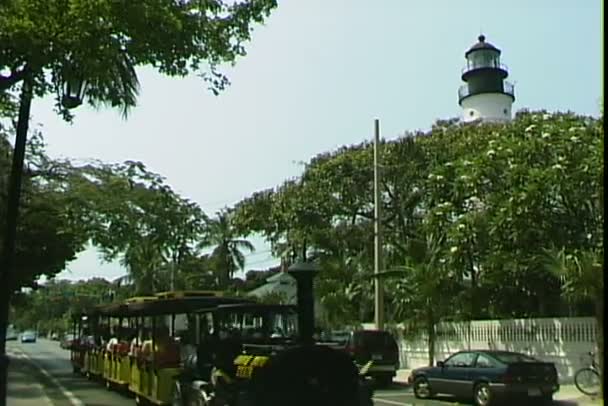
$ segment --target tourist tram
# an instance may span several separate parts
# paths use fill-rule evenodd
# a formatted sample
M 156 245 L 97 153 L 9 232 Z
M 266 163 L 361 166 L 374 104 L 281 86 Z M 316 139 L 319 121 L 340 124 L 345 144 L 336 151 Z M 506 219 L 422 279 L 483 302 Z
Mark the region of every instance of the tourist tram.
M 314 319 L 312 315 L 312 283 L 313 272 L 300 273 L 290 271 L 298 280 L 298 299 L 302 306 L 260 304 L 245 298 L 226 297 L 216 292 L 200 291 L 165 292 L 151 296 L 131 298 L 123 302 L 97 306 L 89 311 L 75 316 L 73 320 L 73 333 L 77 338 L 71 348 L 71 359 L 74 372 L 104 383 L 108 389 L 115 389 L 133 395 L 137 404 L 217 406 L 333 405 L 356 406 L 373 405 L 371 385 L 347 353 L 331 348 L 331 343 L 313 342 Z

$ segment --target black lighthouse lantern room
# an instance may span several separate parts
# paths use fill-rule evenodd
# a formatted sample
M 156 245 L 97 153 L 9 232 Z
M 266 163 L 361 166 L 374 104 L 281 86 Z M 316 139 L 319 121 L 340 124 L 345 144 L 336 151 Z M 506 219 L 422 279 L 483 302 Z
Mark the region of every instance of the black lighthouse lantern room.
M 459 89 L 459 104 L 465 98 L 479 94 L 488 93 L 502 93 L 510 96 L 515 100 L 513 86 L 504 80 L 508 77 L 508 71 L 506 66 L 501 63 L 500 58 L 501 51 L 486 40 L 484 35 L 478 36 L 478 42 L 466 51 L 465 56 L 467 61 L 466 65 L 463 69 L 461 78 L 466 84 Z

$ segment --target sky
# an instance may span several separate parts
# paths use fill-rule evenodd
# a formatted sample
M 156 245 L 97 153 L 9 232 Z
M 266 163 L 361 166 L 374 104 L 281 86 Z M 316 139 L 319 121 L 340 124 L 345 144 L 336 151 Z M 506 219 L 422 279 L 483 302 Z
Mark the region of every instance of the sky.
M 164 176 L 173 190 L 198 203 L 209 215 L 258 191 L 275 186 L 302 173 L 303 163 L 320 153 L 373 138 L 373 119 L 379 118 L 382 138 L 393 139 L 407 131 L 430 128 L 436 120 L 460 116 L 457 94 L 465 51 L 476 42 L 480 33 L 501 50 L 502 62 L 509 67 L 509 80 L 516 84 L 514 111 L 524 108 L 598 115 L 602 93 L 601 0 L 374 0 L 279 0 L 279 5 L 264 25 L 256 27 L 247 49 L 249 54 L 225 71 L 233 84 L 218 96 L 214 96 L 199 77 L 167 78 L 147 67 L 138 71 L 141 88 L 138 104 L 126 120 L 116 110 L 79 107 L 73 125 L 66 124 L 53 111 L 53 99 L 35 99 L 32 109 L 33 121 L 41 126 L 49 156 L 77 159 L 97 159 L 107 162 L 142 161 L 149 169 Z M 127 272 L 117 263 L 103 263 L 92 246 L 80 254 L 57 278 L 76 280 L 95 277 L 116 278 Z M 252 238 L 258 250 L 247 258 L 247 269 L 263 269 L 277 262 L 269 253 L 269 247 L 261 238 Z

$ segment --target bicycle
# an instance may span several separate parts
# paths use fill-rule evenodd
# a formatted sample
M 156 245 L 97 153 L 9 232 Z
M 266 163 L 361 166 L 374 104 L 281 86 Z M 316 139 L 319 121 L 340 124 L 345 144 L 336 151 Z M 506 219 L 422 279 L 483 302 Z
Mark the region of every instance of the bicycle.
M 578 370 L 575 374 L 574 378 L 574 382 L 577 389 L 584 394 L 590 396 L 595 396 L 599 394 L 600 388 L 600 378 L 599 369 L 593 352 L 589 352 L 588 354 L 591 360 L 591 364 Z

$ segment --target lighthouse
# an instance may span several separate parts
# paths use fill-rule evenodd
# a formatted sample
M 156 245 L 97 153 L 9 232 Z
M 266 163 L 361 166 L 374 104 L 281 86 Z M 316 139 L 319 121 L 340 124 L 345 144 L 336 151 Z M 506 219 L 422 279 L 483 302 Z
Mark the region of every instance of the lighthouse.
M 466 83 L 460 87 L 458 93 L 459 104 L 463 111 L 463 119 L 465 123 L 478 121 L 487 122 L 505 122 L 511 120 L 512 114 L 512 105 L 515 100 L 514 85 L 505 80 L 508 76 L 507 67 L 501 63 L 500 58 L 501 51 L 487 41 L 484 35 L 479 35 L 478 42 L 465 52 L 466 64 L 462 71 L 461 79 Z

